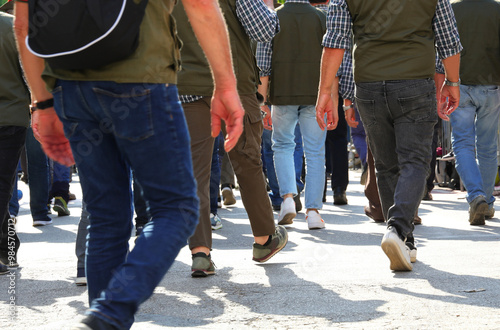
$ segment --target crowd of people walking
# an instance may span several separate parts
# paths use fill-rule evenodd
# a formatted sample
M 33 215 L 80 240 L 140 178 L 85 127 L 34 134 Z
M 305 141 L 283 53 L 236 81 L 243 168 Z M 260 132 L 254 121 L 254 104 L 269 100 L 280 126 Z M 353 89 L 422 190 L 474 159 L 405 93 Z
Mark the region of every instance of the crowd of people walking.
M 411 271 L 418 255 L 413 231 L 422 221 L 417 212 L 422 199 L 432 199 L 438 122 L 449 121 L 456 169 L 467 192 L 470 225 L 483 225 L 495 215 L 493 189 L 498 171 L 497 153 L 500 104 L 500 2 L 496 0 L 369 1 L 347 0 L 286 0 L 281 4 L 268 0 L 182 0 L 123 1 L 122 15 L 112 18 L 114 8 L 101 5 L 91 9 L 78 7 L 80 2 L 60 3 L 50 17 L 45 15 L 49 7 L 46 0 L 6 2 L 0 14 L 0 204 L 0 275 L 18 267 L 23 245 L 14 228 L 19 207 L 16 187 L 20 163 L 30 192 L 30 208 L 34 226 L 52 225 L 51 209 L 59 216 L 69 216 L 68 202 L 75 197 L 68 191 L 72 173 L 77 171 L 83 194 L 81 217 L 76 238 L 77 272 L 76 285 L 88 285 L 89 311 L 75 329 L 130 329 L 139 305 L 150 297 L 186 242 L 192 254 L 191 277 L 214 276 L 212 232 L 224 227 L 216 208 L 237 203 L 233 190 L 237 185 L 253 233 L 252 260 L 262 264 L 284 249 L 288 241 L 287 226 L 292 226 L 295 216 L 304 208 L 308 230 L 320 230 L 328 227 L 321 215 L 330 178 L 334 206 L 348 204 L 349 164 L 348 141 L 352 141 L 360 160 L 368 203 L 364 213 L 375 221 L 388 223 L 381 245 L 393 271 Z M 83 32 L 83 46 L 78 44 L 80 34 L 74 34 L 75 44 L 62 47 L 52 40 L 54 29 Z M 117 19 L 108 33 L 92 37 L 87 19 Z M 104 50 L 109 39 L 117 43 L 129 38 L 116 53 Z M 135 246 L 130 251 L 128 241 L 135 228 Z

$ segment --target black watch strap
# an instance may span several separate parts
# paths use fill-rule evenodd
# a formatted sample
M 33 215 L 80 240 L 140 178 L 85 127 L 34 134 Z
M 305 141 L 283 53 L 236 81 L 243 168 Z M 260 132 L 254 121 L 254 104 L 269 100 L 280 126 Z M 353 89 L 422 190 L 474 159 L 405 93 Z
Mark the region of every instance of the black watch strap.
M 37 110 L 42 110 L 50 108 L 54 106 L 54 99 L 52 98 L 49 99 L 41 102 L 35 102 L 36 111 Z

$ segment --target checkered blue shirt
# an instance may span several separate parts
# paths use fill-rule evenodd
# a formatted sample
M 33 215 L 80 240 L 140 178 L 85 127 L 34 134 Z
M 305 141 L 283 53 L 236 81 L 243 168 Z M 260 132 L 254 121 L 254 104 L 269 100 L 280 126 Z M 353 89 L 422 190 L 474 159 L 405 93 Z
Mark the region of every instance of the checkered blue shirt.
M 275 35 L 279 32 L 279 22 L 276 13 L 264 4 L 263 0 L 236 0 L 236 14 L 238 19 L 244 28 L 249 38 L 258 42 L 268 42 L 272 40 Z M 204 96 L 186 95 L 180 95 L 179 97 L 181 102 L 186 103 L 193 102 L 202 98 Z M 301 0 L 305 2 L 309 0 Z

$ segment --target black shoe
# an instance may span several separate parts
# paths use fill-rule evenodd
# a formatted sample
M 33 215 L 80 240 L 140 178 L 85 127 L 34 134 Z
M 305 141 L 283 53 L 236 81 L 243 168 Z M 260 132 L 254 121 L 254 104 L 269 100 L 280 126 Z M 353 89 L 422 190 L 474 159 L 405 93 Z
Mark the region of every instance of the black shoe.
M 281 209 L 281 204 L 273 204 L 272 207 L 274 211 L 278 211 L 278 213 Z
M 294 197 L 293 198 L 295 203 L 295 207 L 297 213 L 298 212 L 302 210 L 302 204 L 300 198 L 300 193 L 299 193 Z
M 17 261 L 17 256 L 15 255 L 16 256 L 11 256 L 10 258 L 7 256 L 0 256 L 0 263 L 7 266 L 9 268 L 15 268 L 19 267 L 19 265 Z
M 348 202 L 346 196 L 346 191 L 341 188 L 336 188 L 334 191 L 334 205 L 344 205 L 348 204 Z
M 82 323 L 77 326 L 72 328 L 75 329 L 82 329 L 103 330 L 118 330 L 118 328 L 91 314 L 92 315 L 88 315 L 80 322 Z
M 0 263 L 0 275 L 1 275 L 9 273 L 9 270 L 7 266 L 2 263 Z
M 58 216 L 66 216 L 70 215 L 70 212 L 67 206 L 67 202 L 61 197 L 55 197 L 54 199 L 54 203 L 53 210 L 57 212 L 58 214 Z

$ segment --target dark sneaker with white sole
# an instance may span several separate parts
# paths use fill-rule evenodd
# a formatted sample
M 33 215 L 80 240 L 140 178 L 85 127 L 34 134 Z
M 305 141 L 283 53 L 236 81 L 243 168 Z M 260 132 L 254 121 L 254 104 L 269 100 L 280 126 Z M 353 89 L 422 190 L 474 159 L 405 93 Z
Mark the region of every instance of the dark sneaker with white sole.
M 253 260 L 262 263 L 267 261 L 286 246 L 288 239 L 288 235 L 286 230 L 284 226 L 278 225 L 276 228 L 275 233 L 270 237 L 270 241 L 264 245 L 256 243 L 253 244 Z
M 383 237 L 382 241 L 381 246 L 383 250 L 388 257 L 390 261 L 390 269 L 396 271 L 412 271 L 412 266 L 410 256 L 410 249 L 400 237 L 395 227 L 389 226 L 386 232 Z

